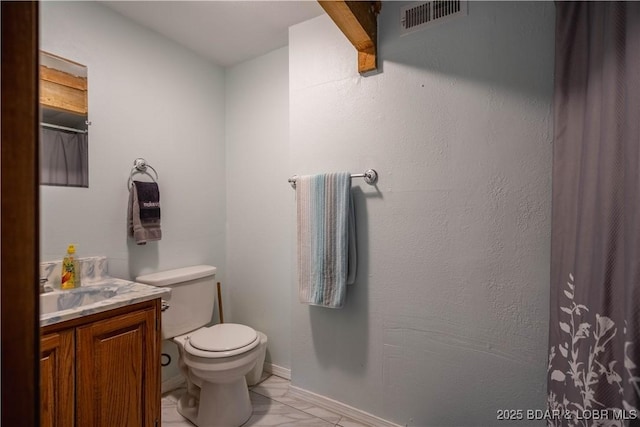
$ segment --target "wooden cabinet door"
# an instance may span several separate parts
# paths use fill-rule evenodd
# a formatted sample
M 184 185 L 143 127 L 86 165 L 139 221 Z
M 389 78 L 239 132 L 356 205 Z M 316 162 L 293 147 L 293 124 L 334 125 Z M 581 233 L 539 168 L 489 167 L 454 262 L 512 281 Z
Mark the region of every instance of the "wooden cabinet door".
M 75 403 L 74 390 L 74 330 L 68 330 L 61 332 L 56 332 L 45 335 L 41 338 L 40 380 L 41 418 L 41 427 L 72 427 L 74 423 L 74 407 Z
M 160 385 L 159 378 L 159 332 L 157 332 L 156 313 L 155 309 L 145 309 L 78 327 L 76 331 L 76 364 L 77 388 L 76 425 L 98 427 L 155 427 L 159 419 Z

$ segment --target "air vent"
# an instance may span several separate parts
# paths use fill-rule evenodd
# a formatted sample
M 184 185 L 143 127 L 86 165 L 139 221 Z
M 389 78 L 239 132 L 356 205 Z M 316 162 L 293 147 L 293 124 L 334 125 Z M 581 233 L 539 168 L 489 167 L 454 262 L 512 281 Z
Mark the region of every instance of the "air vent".
M 431 1 L 417 3 L 401 8 L 401 33 L 405 34 L 420 30 L 432 24 L 468 14 L 467 13 L 467 0 L 433 0 Z

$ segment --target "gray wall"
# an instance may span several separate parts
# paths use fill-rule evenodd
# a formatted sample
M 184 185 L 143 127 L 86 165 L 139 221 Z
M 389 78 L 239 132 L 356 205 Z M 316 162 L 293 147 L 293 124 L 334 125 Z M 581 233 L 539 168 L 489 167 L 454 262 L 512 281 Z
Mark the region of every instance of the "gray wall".
M 554 7 L 552 3 L 469 2 L 469 16 L 403 37 L 398 36 L 399 2 L 385 2 L 380 19 L 380 56 L 382 73 L 367 78 L 357 75 L 355 51 L 326 15 L 290 28 L 290 173 L 308 173 L 375 168 L 381 174 L 377 188 L 355 181 L 360 266 L 357 283 L 348 290 L 346 308 L 337 311 L 292 303 L 292 384 L 399 423 L 420 426 L 483 426 L 507 424 L 496 420 L 497 408 L 544 408 L 547 343 L 551 166 L 551 106 L 553 83 Z
M 202 263 L 215 265 L 223 277 L 225 262 L 225 188 L 224 113 L 224 71 L 155 32 L 138 25 L 96 2 L 41 2 L 41 49 L 81 63 L 88 67 L 89 118 L 92 123 L 89 129 L 89 189 L 41 186 L 41 260 L 56 260 L 63 256 L 69 243 L 77 243 L 78 256 L 107 255 L 112 276 L 130 278 L 152 271 Z M 143 157 L 158 171 L 161 199 L 163 239 L 159 242 L 137 247 L 126 235 L 127 181 L 133 162 L 136 157 Z
M 42 259 L 59 259 L 68 242 L 77 242 L 81 255 L 107 254 L 114 274 L 125 278 L 151 270 L 195 263 L 213 263 L 225 277 L 225 300 L 229 318 L 268 332 L 271 361 L 293 371 L 293 384 L 396 422 L 419 426 L 507 425 L 496 420 L 496 409 L 544 407 L 548 304 L 552 83 L 553 78 L 553 3 L 470 3 L 468 17 L 401 38 L 396 32 L 400 3 L 386 1 L 380 19 L 380 54 L 382 73 L 365 78 L 356 74 L 356 52 L 326 16 L 314 19 L 291 28 L 289 50 L 281 49 L 231 69 L 226 73 L 152 32 L 140 28 L 96 3 L 42 3 L 43 48 L 89 66 L 90 138 L 90 189 L 42 188 Z M 355 179 L 360 255 L 359 279 L 349 290 L 345 309 L 331 310 L 299 305 L 295 291 L 294 194 L 286 182 L 289 175 L 344 170 L 360 173 L 371 166 L 382 174 L 376 189 Z M 164 237 L 161 242 L 143 247 L 128 244 L 125 236 L 126 182 L 133 158 L 143 156 L 160 172 Z
M 225 70 L 226 103 L 227 231 L 227 285 L 225 289 L 225 320 L 246 324 L 266 333 L 269 341 L 267 360 L 281 367 L 290 368 L 291 323 L 290 274 L 292 267 L 292 250 L 289 238 L 295 224 L 292 208 L 295 194 L 287 182 L 291 170 L 288 164 L 289 153 L 288 122 L 288 48 L 281 48 L 258 58 Z

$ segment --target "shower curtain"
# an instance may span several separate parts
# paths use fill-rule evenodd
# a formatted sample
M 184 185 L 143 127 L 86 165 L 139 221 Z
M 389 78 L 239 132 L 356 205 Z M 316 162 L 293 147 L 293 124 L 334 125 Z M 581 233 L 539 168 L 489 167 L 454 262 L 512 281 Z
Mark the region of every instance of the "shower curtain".
M 88 134 L 54 129 L 41 128 L 40 159 L 41 184 L 82 187 L 88 187 Z
M 554 119 L 551 297 L 548 371 L 548 425 L 561 426 L 640 425 L 640 201 L 640 2 L 556 2 L 556 31 Z

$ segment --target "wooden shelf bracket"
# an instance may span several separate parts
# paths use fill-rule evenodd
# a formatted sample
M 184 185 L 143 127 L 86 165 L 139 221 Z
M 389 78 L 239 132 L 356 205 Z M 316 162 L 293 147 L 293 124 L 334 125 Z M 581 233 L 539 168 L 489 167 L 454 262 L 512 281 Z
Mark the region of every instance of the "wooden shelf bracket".
M 333 0 L 317 0 L 320 5 L 354 46 L 358 52 L 358 70 L 361 74 L 377 70 L 377 16 L 381 8 L 381 1 L 355 1 Z

